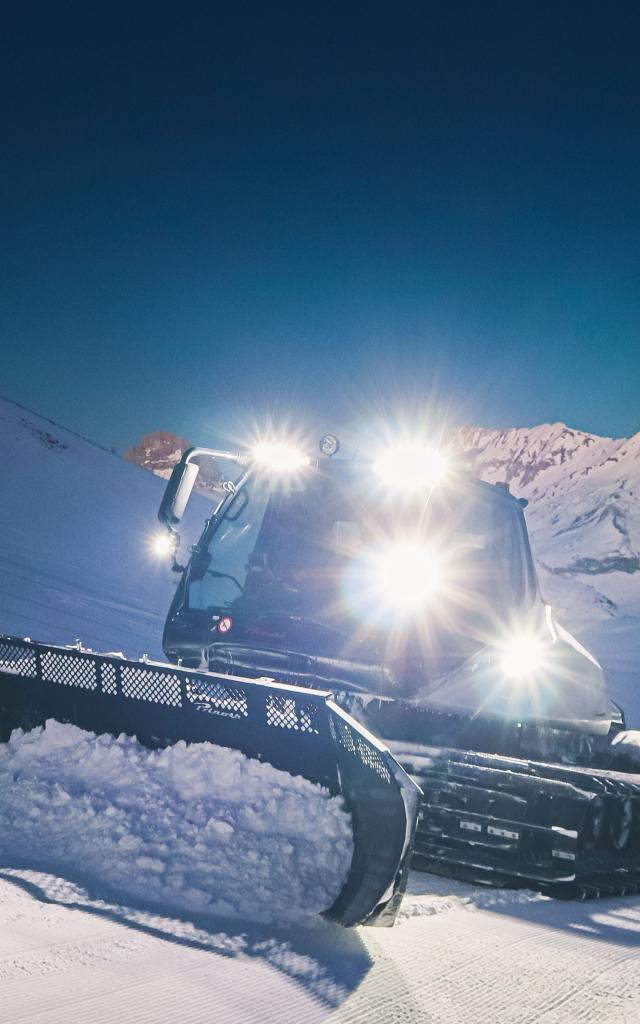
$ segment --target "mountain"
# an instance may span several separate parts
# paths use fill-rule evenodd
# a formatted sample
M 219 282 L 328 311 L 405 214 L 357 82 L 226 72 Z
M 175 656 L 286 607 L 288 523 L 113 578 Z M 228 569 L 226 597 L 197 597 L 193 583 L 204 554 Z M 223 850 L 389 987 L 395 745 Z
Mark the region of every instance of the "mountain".
M 150 471 L 161 478 L 168 479 L 174 467 L 179 461 L 184 451 L 194 446 L 191 442 L 182 437 L 169 432 L 157 431 L 144 436 L 140 444 L 131 447 L 124 453 L 124 458 L 132 464 Z M 225 475 L 207 459 L 200 461 L 197 457 L 193 460 L 201 466 L 194 489 L 201 494 L 221 498 L 225 492 L 219 487 Z
M 127 461 L 142 468 L 148 469 L 160 477 L 167 478 L 185 450 L 192 446 L 191 442 L 170 432 L 160 431 L 145 435 L 140 444 L 131 447 L 125 452 L 124 457 Z
M 508 483 L 514 495 L 528 499 L 527 521 L 545 595 L 562 609 L 571 606 L 573 617 L 598 617 L 640 611 L 640 433 L 625 439 L 611 439 L 574 430 L 560 422 L 533 427 L 496 430 L 468 427 L 456 431 L 452 445 L 475 474 L 488 481 Z

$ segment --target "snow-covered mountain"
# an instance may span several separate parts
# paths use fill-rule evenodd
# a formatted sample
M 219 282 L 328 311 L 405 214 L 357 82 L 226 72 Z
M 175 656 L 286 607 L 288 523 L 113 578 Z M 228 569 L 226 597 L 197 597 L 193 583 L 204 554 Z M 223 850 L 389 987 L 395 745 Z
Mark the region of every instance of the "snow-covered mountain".
M 610 439 L 574 430 L 561 423 L 500 431 L 467 427 L 456 432 L 453 444 L 478 476 L 491 482 L 507 482 L 515 495 L 528 499 L 527 520 L 545 594 L 560 608 L 571 608 L 574 617 L 608 616 L 640 610 L 640 433 L 628 439 Z

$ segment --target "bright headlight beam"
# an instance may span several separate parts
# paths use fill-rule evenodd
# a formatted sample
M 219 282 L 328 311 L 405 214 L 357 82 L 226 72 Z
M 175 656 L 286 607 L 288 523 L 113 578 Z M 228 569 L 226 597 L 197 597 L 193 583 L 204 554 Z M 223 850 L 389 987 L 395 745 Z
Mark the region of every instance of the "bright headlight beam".
M 504 674 L 511 679 L 521 679 L 536 675 L 544 667 L 545 657 L 545 645 L 535 636 L 523 634 L 514 637 L 504 646 L 502 654 L 501 667 Z
M 309 457 L 293 446 L 278 442 L 264 442 L 255 446 L 253 453 L 254 459 L 263 466 L 270 469 L 280 471 L 294 471 L 308 465 Z
M 376 587 L 380 594 L 381 599 L 390 604 L 404 609 L 415 608 L 429 603 L 439 591 L 441 573 L 438 559 L 431 550 L 417 543 L 406 542 L 391 545 L 376 557 L 374 568 L 376 575 Z
M 150 541 L 151 550 L 156 557 L 163 558 L 171 554 L 174 549 L 174 543 L 173 539 L 169 533 L 161 532 L 154 534 Z
M 374 464 L 375 471 L 385 483 L 397 489 L 412 492 L 432 487 L 441 481 L 447 471 L 448 461 L 445 455 L 436 449 L 418 445 L 406 445 L 389 448 Z

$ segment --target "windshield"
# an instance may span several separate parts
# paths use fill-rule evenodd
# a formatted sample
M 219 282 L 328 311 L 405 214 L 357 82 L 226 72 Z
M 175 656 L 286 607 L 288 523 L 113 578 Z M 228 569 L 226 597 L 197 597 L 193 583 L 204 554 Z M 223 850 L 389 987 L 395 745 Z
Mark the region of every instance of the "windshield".
M 467 633 L 476 624 L 522 602 L 532 585 L 524 530 L 516 506 L 503 495 L 475 482 L 456 487 L 437 489 L 426 503 L 420 504 L 375 493 L 366 473 L 333 462 L 328 470 L 308 470 L 302 479 L 284 484 L 256 474 L 237 495 L 199 558 L 194 558 L 189 575 L 188 598 L 190 608 L 237 611 L 242 607 L 309 617 L 331 625 L 369 619 L 373 623 L 380 608 L 394 608 L 403 595 L 393 589 L 397 580 L 388 570 L 385 552 L 390 551 L 397 562 L 415 560 L 413 552 L 424 542 L 438 563 L 437 609 L 465 622 Z M 419 553 L 417 565 L 409 566 L 415 576 L 422 572 Z M 373 574 L 380 578 L 372 587 Z

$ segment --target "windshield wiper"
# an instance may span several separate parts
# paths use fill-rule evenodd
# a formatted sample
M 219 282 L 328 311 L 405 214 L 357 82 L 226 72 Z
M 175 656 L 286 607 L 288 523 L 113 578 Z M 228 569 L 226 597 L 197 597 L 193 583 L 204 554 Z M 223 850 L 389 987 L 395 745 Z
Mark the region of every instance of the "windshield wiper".
M 208 574 L 216 578 L 231 580 L 238 588 L 242 595 L 244 592 L 244 588 L 234 575 L 211 569 L 206 569 L 204 574 Z

